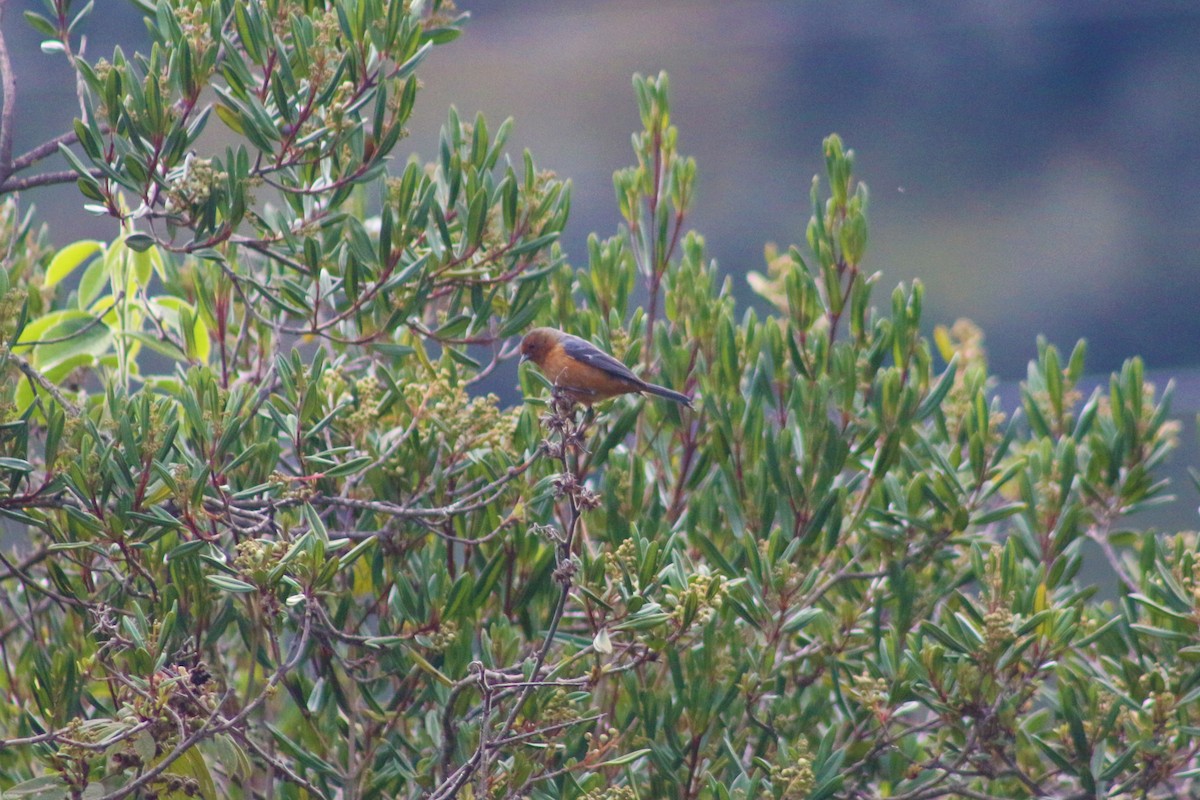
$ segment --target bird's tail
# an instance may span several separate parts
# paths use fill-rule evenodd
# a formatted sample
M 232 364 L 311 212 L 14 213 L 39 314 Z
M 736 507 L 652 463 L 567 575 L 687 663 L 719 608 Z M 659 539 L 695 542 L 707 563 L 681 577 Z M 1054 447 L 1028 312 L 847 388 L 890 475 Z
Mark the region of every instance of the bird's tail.
M 645 391 L 664 398 L 671 400 L 692 409 L 691 400 L 686 396 L 676 391 L 654 384 L 647 383 L 641 388 Z

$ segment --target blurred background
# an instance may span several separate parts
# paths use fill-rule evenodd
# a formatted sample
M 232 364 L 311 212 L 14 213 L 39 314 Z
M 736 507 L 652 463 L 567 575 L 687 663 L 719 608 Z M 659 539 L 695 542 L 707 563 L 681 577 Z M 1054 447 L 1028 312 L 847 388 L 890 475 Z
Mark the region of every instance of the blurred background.
M 572 217 L 564 244 L 576 267 L 584 266 L 587 234 L 611 235 L 619 225 L 610 174 L 631 162 L 630 136 L 639 126 L 630 74 L 669 71 L 681 151 L 698 159 L 698 193 L 691 221 L 724 271 L 734 276 L 742 303 L 754 302 L 743 275 L 763 268 L 763 244 L 803 243 L 812 175 L 821 170 L 820 140 L 835 131 L 858 153 L 858 175 L 872 190 L 867 268 L 884 272 L 877 304 L 898 281 L 924 280 L 929 325 L 969 317 L 984 328 L 992 368 L 1005 382 L 1001 392 L 1010 410 L 1039 332 L 1068 352 L 1079 337 L 1089 340 L 1089 368 L 1100 380 L 1129 356 L 1142 355 L 1160 390 L 1170 378 L 1178 382 L 1174 411 L 1186 426 L 1173 469 L 1180 501 L 1141 523 L 1194 528 L 1197 496 L 1182 468 L 1200 462 L 1193 419 L 1200 406 L 1200 313 L 1200 3 L 1163 0 L 893 2 L 863 0 L 823 3 L 776 0 L 604 0 L 459 0 L 472 17 L 461 40 L 432 52 L 407 147 L 427 160 L 436 152 L 437 132 L 451 103 L 467 118 L 482 110 L 492 126 L 514 116 L 513 153 L 528 146 L 539 165 L 574 181 Z M 16 2 L 2 21 L 15 53 L 20 121 L 16 152 L 68 128 L 77 108 L 71 78 L 61 58 L 40 54 L 37 37 L 19 17 Z M 122 0 L 100 0 L 88 27 L 90 58 L 144 46 L 139 14 Z M 27 197 L 38 203 L 56 241 L 116 234 L 113 222 L 86 217 L 73 186 Z

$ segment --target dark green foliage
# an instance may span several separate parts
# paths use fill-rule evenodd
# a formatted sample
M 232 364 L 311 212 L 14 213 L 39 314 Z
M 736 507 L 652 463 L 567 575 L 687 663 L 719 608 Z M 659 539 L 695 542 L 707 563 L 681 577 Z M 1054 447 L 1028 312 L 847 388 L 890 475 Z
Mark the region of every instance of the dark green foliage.
M 741 311 L 686 220 L 698 170 L 678 153 L 664 76 L 633 81 L 644 130 L 634 137 L 636 165 L 614 176 L 621 232 L 588 240 L 587 268 L 571 268 L 555 243 L 569 212 L 569 185 L 504 151 L 510 127 L 450 115 L 434 163 L 388 164 L 416 101 L 419 62 L 458 31 L 450 7 L 369 0 L 144 0 L 151 52 L 89 64 L 71 51 L 85 9 L 47 0 L 49 14 L 29 19 L 78 68 L 85 91 L 69 160 L 94 211 L 121 219 L 119 237 L 51 250 L 11 203 L 0 210 L 9 259 L 0 270 L 0 510 L 18 546 L 0 562 L 0 790 L 2 797 L 575 798 L 1153 797 L 1193 792 L 1200 699 L 1196 537 L 1124 530 L 1124 517 L 1165 497 L 1160 468 L 1177 430 L 1136 360 L 1085 398 L 1083 344 L 1067 358 L 1041 341 L 1014 417 L 995 398 L 978 329 L 965 322 L 926 336 L 919 282 L 872 301 L 877 275 L 865 271 L 868 197 L 839 138 L 826 139 L 804 249 L 767 247 L 768 274 L 749 278 L 769 312 Z M 568 328 L 696 399 L 694 412 L 652 399 L 622 398 L 587 415 L 556 400 L 535 370 L 515 367 L 513 338 L 538 323 Z M 526 401 L 511 409 L 476 388 L 485 375 L 519 376 Z M 1085 556 L 1111 564 L 1118 593 L 1110 602 L 1078 579 Z M 230 143 L 211 156 L 193 153 L 206 126 L 223 126 Z

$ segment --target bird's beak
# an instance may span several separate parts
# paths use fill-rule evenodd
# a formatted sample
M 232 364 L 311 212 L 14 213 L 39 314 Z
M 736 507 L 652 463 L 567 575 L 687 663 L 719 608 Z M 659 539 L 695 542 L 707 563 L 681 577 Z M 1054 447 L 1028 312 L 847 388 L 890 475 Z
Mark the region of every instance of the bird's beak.
M 519 364 L 522 364 L 529 360 L 530 358 L 529 354 L 525 353 L 522 353 L 519 360 Z

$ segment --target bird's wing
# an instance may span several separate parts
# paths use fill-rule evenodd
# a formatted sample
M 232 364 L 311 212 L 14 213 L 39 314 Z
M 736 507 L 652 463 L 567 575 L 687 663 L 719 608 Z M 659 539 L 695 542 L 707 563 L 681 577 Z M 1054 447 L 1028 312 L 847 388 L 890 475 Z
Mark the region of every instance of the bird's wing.
M 569 334 L 562 334 L 561 345 L 568 356 L 605 372 L 613 376 L 630 382 L 636 385 L 644 385 L 644 381 L 638 377 L 622 362 L 583 339 Z

